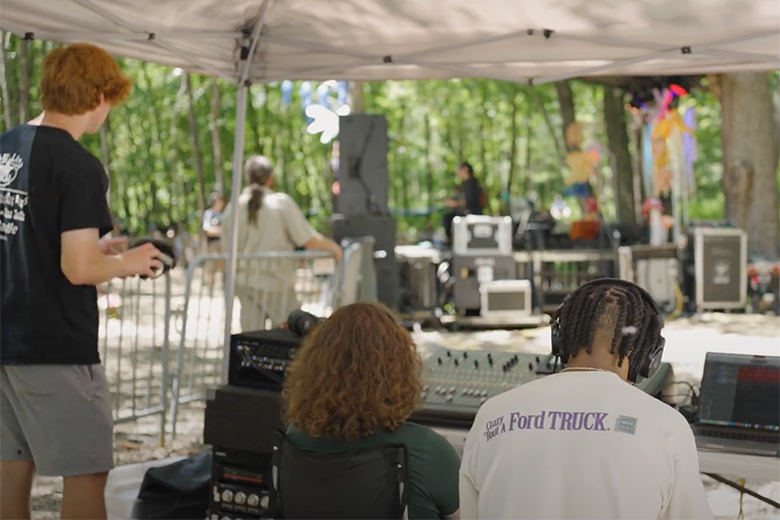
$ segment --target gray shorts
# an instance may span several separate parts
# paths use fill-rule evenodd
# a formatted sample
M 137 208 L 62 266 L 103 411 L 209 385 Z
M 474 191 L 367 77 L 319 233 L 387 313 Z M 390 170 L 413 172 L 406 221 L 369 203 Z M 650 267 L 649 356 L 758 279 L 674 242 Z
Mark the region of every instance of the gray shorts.
M 104 473 L 113 468 L 113 422 L 110 406 L 110 393 L 102 365 L 2 365 L 0 369 L 0 460 L 13 461 L 33 460 L 39 475 L 65 477 Z

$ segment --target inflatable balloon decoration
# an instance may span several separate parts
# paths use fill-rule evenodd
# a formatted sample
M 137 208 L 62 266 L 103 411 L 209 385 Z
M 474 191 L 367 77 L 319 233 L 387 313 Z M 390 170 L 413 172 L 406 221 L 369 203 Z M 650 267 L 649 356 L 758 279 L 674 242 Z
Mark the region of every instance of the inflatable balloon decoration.
M 656 110 L 652 123 L 652 128 L 650 136 L 653 159 L 653 167 L 652 190 L 653 196 L 657 197 L 672 190 L 673 180 L 670 152 L 669 147 L 670 143 L 676 150 L 683 151 L 683 145 L 682 136 L 687 134 L 692 137 L 694 132 L 683 120 L 675 106 L 671 107 L 674 100 L 685 94 L 684 90 L 676 85 L 671 85 L 669 89 L 660 92 L 656 91 Z M 672 138 L 674 142 L 670 142 Z
M 682 117 L 678 109 L 679 99 L 687 94 L 684 88 L 672 83 L 667 89 L 653 91 L 654 100 L 641 106 L 645 126 L 642 145 L 643 153 L 642 157 L 645 188 L 650 197 L 643 205 L 643 212 L 651 227 L 651 244 L 661 244 L 667 242 L 668 230 L 674 226 L 674 217 L 664 214 L 664 208 L 660 198 L 678 193 L 692 193 L 695 189 L 695 181 L 693 167 L 696 157 L 696 143 L 694 132 L 696 123 L 694 108 L 689 108 Z
M 569 174 L 565 180 L 564 195 L 580 198 L 586 198 L 590 196 L 589 181 L 595 174 L 596 169 L 600 162 L 600 158 L 597 145 L 583 152 L 582 147 L 583 134 L 579 123 L 575 122 L 567 127 L 566 132 L 566 144 L 569 151 L 565 159 L 565 163 L 569 170 Z

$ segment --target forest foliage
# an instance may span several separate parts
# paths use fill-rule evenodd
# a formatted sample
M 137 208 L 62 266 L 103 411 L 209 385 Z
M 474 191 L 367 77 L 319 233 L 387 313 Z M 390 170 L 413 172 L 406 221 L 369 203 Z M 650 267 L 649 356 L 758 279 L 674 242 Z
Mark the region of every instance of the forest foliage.
M 407 216 L 399 218 L 401 231 L 439 222 L 437 216 L 413 216 L 440 207 L 457 182 L 454 172 L 460 161 L 470 161 L 491 199 L 491 209 L 498 210 L 509 192 L 513 198 L 534 191 L 548 204 L 563 188 L 561 111 L 553 84 L 533 87 L 494 80 L 472 79 L 464 80 L 372 83 L 363 85 L 365 112 L 385 115 L 388 122 L 389 153 L 388 158 L 390 207 Z M 195 232 L 202 201 L 219 182 L 229 190 L 235 125 L 235 86 L 219 80 L 188 74 L 177 69 L 126 59 L 119 60 L 135 86 L 127 103 L 113 110 L 101 134 L 85 136 L 81 142 L 106 163 L 111 183 L 111 204 L 115 215 L 132 234 L 143 234 L 150 228 L 184 221 Z M 270 156 L 276 165 L 278 189 L 290 193 L 315 220 L 328 216 L 331 205 L 331 144 L 321 144 L 319 136 L 308 134 L 296 82 L 291 102 L 285 106 L 278 82 L 251 86 L 246 131 L 246 155 L 260 153 Z M 723 204 L 719 101 L 704 88 L 683 99 L 683 106 L 696 106 L 698 158 L 695 166 L 697 189 L 692 201 L 691 217 L 703 219 L 722 218 Z M 56 44 L 38 41 L 25 44 L 11 35 L 4 35 L 3 112 L 0 124 L 2 131 L 39 114 L 40 59 Z M 576 117 L 585 127 L 585 146 L 598 143 L 606 150 L 602 85 L 572 80 Z M 601 170 L 606 188 L 601 205 L 608 219 L 614 217 L 612 168 L 607 156 Z

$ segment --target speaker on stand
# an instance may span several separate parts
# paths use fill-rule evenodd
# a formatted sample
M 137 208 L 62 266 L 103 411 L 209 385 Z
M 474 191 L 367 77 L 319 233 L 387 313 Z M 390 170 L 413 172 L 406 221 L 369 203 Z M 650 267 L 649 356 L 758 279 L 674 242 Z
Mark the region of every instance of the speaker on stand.
M 339 190 L 334 207 L 338 208 L 338 214 L 332 215 L 333 239 L 339 243 L 343 240 L 371 236 L 375 242 L 374 254 L 378 300 L 397 311 L 399 302 L 399 270 L 395 255 L 396 235 L 396 223 L 388 211 L 387 136 L 387 121 L 382 115 L 357 114 L 340 117 L 339 150 L 339 168 L 337 176 Z

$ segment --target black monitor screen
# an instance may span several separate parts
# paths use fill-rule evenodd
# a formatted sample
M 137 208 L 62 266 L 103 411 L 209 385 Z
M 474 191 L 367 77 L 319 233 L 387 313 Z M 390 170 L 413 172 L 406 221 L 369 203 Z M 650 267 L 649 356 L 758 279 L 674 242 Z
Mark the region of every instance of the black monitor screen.
M 702 382 L 698 418 L 700 424 L 780 431 L 780 357 L 708 353 L 705 364 Z

